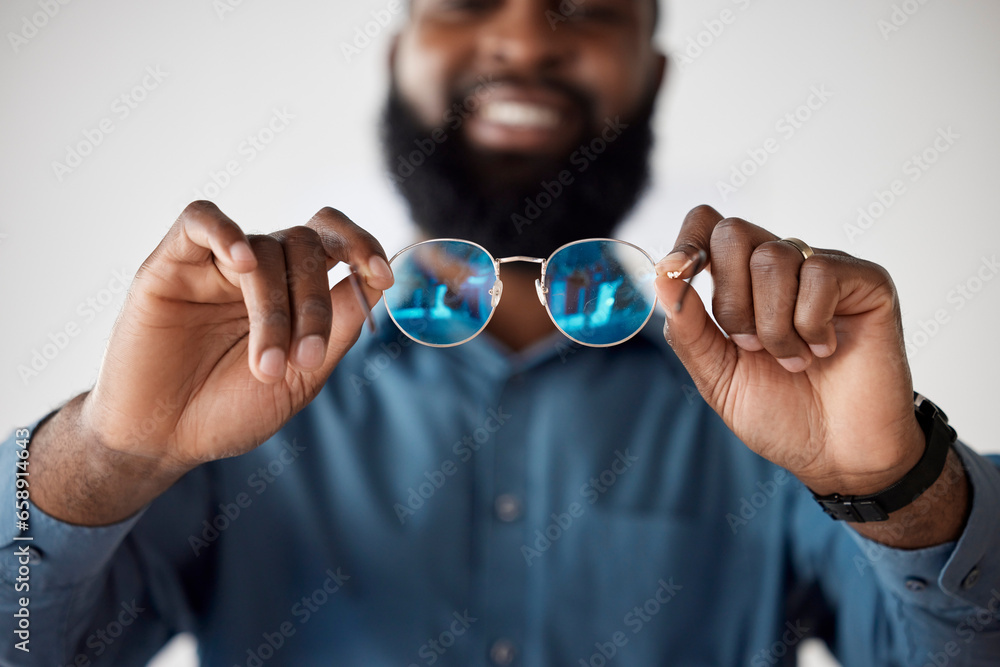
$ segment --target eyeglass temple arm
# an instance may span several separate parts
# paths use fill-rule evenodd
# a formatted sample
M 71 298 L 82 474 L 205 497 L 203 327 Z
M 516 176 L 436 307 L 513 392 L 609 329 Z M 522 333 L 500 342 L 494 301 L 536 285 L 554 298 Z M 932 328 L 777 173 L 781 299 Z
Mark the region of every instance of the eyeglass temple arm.
M 707 254 L 704 249 L 699 249 L 698 254 L 694 261 L 691 277 L 687 282 L 683 288 L 680 296 L 675 307 L 675 312 L 680 313 L 685 298 L 690 288 L 694 278 L 701 270 L 707 262 Z
M 353 289 L 354 294 L 367 323 L 371 333 L 376 333 L 376 324 L 372 312 L 361 288 L 359 274 L 355 268 L 351 265 L 348 277 L 349 281 Z

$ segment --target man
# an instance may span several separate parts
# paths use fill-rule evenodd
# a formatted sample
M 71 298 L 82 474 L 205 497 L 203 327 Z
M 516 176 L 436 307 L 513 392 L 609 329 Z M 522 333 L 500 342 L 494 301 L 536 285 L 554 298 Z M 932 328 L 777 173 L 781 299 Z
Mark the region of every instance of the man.
M 306 226 L 249 238 L 214 205 L 201 201 L 188 207 L 136 276 L 93 389 L 3 446 L 0 466 L 30 472 L 30 494 L 2 524 L 3 584 L 30 597 L 30 605 L 7 593 L 0 600 L 16 631 L 2 644 L 4 665 L 142 664 L 175 631 L 194 632 L 205 665 L 582 664 L 764 665 L 788 662 L 804 636 L 824 637 L 846 665 L 993 664 L 1000 654 L 999 470 L 954 439 L 926 401 L 915 412 L 894 287 L 884 269 L 835 251 L 817 250 L 702 206 L 687 215 L 674 250 L 658 264 L 657 293 L 668 317 L 621 345 L 595 350 L 565 344 L 536 300 L 534 264 L 504 264 L 503 296 L 485 334 L 445 351 L 413 344 L 382 317 L 378 334 L 359 336 L 365 313 L 348 281 L 328 289 L 326 269 L 342 260 L 357 268 L 370 306 L 394 280 L 379 243 L 338 211 L 323 208 Z M 643 0 L 587 0 L 552 26 L 553 3 L 536 0 L 417 0 L 392 52 L 393 87 L 386 113 L 387 161 L 424 237 L 456 236 L 480 243 L 496 256 L 546 255 L 566 241 L 611 235 L 645 184 L 649 120 L 666 64 L 652 43 L 656 4 Z M 599 136 L 606 146 L 540 216 L 521 216 L 522 202 L 561 174 Z M 706 259 L 712 268 L 716 327 L 696 293 L 684 287 Z M 397 158 L 428 136 L 440 147 L 427 163 L 403 174 Z M 824 496 L 827 510 L 851 523 L 831 522 L 812 495 Z M 8 474 L 3 481 L 7 498 L 23 488 Z M 482 91 L 474 112 L 463 102 Z

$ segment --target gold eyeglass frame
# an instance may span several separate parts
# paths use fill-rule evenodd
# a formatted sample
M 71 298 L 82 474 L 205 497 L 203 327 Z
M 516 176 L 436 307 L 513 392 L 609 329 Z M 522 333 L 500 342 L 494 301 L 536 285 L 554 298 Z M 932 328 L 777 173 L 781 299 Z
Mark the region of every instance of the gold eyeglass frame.
M 475 338 L 485 330 L 495 313 L 503 292 L 503 284 L 500 278 L 500 269 L 503 264 L 518 262 L 540 264 L 540 277 L 535 280 L 536 293 L 540 302 L 553 324 L 559 332 L 574 342 L 587 347 L 604 348 L 619 345 L 629 340 L 639 333 L 648 323 L 656 309 L 657 298 L 654 294 L 650 309 L 641 325 L 629 336 L 613 343 L 587 343 L 568 334 L 560 327 L 551 311 L 546 297 L 549 291 L 545 282 L 548 263 L 562 250 L 579 244 L 595 242 L 609 242 L 625 245 L 638 251 L 648 260 L 650 273 L 655 276 L 655 261 L 644 249 L 630 242 L 611 238 L 591 238 L 574 241 L 564 244 L 552 252 L 548 258 L 543 258 L 520 255 L 501 258 L 496 258 L 484 247 L 476 242 L 457 238 L 436 238 L 421 241 L 411 244 L 396 252 L 389 261 L 390 267 L 395 260 L 403 254 L 422 245 L 441 242 L 456 242 L 473 246 L 484 252 L 493 261 L 495 281 L 488 293 L 491 295 L 491 311 L 483 326 L 472 335 L 455 343 L 439 344 L 422 341 L 409 334 L 396 320 L 386 301 L 386 310 L 392 320 L 404 335 L 418 343 L 429 347 L 446 348 L 461 345 Z

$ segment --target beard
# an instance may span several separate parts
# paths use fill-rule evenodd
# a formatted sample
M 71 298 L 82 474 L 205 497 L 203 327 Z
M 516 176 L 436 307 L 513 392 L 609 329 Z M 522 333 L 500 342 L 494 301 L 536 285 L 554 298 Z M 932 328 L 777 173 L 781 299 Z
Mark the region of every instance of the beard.
M 451 237 L 472 241 L 486 248 L 495 258 L 519 255 L 546 257 L 562 245 L 579 239 L 609 237 L 641 197 L 650 180 L 650 156 L 654 141 L 651 123 L 656 100 L 653 90 L 633 117 L 592 122 L 561 158 L 530 157 L 478 150 L 469 145 L 461 131 L 462 116 L 452 113 L 440 128 L 429 128 L 421 122 L 393 82 L 382 116 L 381 134 L 384 163 L 395 186 L 407 202 L 412 219 L 427 238 Z M 584 117 L 593 119 L 592 106 L 584 95 L 558 86 L 563 91 L 572 95 L 587 113 Z M 461 109 L 473 96 L 456 96 L 452 109 Z

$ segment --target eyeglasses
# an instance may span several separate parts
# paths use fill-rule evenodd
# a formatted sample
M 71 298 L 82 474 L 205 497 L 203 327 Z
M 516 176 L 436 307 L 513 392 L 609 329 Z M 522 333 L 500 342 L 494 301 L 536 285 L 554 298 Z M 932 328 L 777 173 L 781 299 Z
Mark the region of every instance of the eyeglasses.
M 519 262 L 540 263 L 541 277 L 535 281 L 538 298 L 556 327 L 570 339 L 585 346 L 604 347 L 620 344 L 640 331 L 652 315 L 656 302 L 653 284 L 656 277 L 654 260 L 644 251 L 631 243 L 610 239 L 586 239 L 563 245 L 546 259 L 522 256 L 495 258 L 483 247 L 473 242 L 456 239 L 436 239 L 413 244 L 395 254 L 390 261 L 396 283 L 383 296 L 389 315 L 405 335 L 417 342 L 434 347 L 451 347 L 471 340 L 485 329 L 500 301 L 503 286 L 500 277 L 500 264 Z

